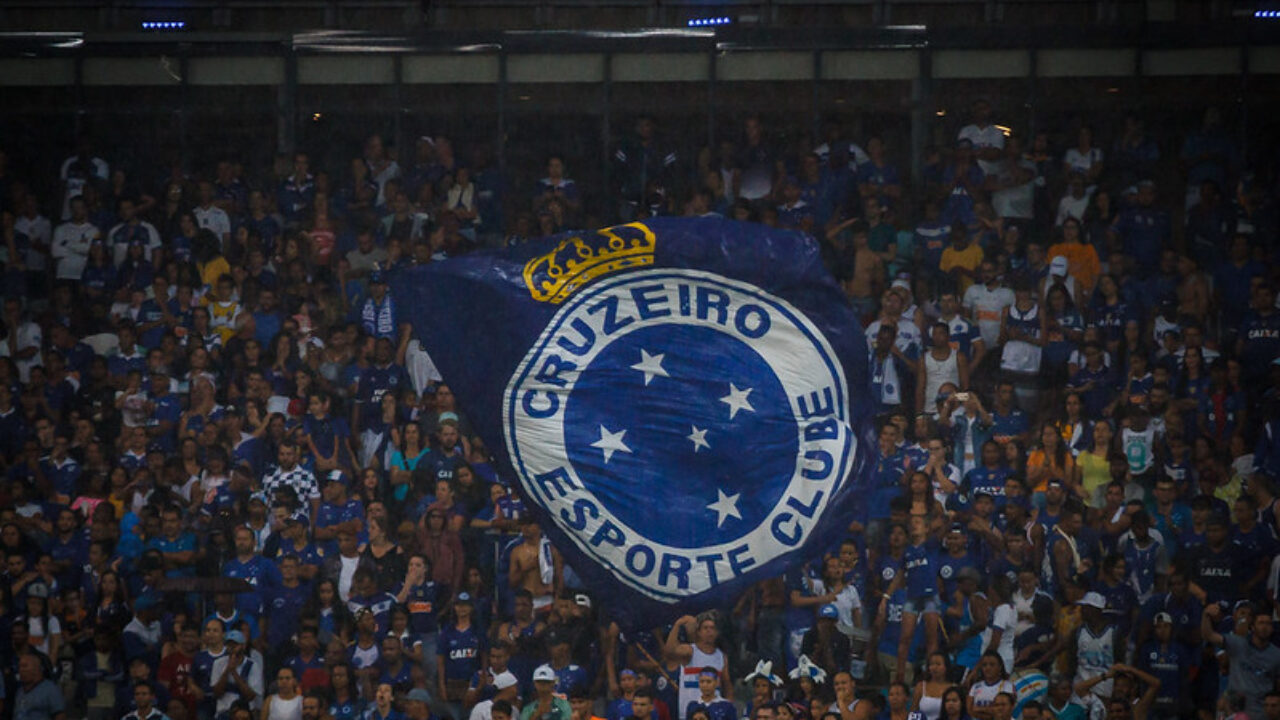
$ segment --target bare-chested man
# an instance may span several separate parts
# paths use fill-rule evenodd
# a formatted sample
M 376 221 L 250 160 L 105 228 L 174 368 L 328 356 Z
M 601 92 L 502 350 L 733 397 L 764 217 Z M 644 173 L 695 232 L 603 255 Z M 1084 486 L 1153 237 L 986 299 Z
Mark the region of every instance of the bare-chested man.
M 541 528 L 531 519 L 525 519 L 520 526 L 524 542 L 512 549 L 508 582 L 513 589 L 525 589 L 532 595 L 535 612 L 546 612 L 550 607 L 562 575 L 562 560 L 560 555 L 550 543 L 544 543 Z

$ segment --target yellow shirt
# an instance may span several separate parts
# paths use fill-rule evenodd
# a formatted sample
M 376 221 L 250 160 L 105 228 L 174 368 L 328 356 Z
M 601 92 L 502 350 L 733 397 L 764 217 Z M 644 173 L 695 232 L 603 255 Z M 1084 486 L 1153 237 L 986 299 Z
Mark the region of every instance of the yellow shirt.
M 984 257 L 984 253 L 981 247 L 972 242 L 965 250 L 959 251 L 950 246 L 944 249 L 941 258 L 939 267 L 942 272 L 946 273 L 955 268 L 961 268 L 972 271 L 976 270 L 980 265 Z M 957 295 L 961 297 L 974 281 L 968 277 L 962 277 L 958 280 Z
M 1112 479 L 1110 471 L 1110 461 L 1105 455 L 1099 456 L 1087 451 L 1082 453 L 1075 459 L 1081 470 L 1081 483 L 1085 496 L 1084 501 L 1093 508 L 1099 488 L 1105 487 Z
M 224 274 L 228 274 L 232 271 L 229 264 L 225 257 L 219 256 L 209 262 L 200 265 L 199 270 L 202 284 L 209 289 L 214 288 L 219 277 Z
M 1078 242 L 1074 243 L 1061 242 L 1051 246 L 1047 254 L 1049 258 L 1060 255 L 1068 259 L 1068 273 L 1077 280 L 1086 292 L 1091 291 L 1101 273 L 1101 264 L 1095 248 L 1090 244 Z

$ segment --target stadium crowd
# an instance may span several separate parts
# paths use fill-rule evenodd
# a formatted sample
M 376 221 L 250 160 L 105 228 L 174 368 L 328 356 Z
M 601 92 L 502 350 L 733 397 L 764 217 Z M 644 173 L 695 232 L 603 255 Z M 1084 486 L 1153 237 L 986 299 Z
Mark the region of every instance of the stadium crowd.
M 156 183 L 96 152 L 88 136 L 48 177 L 17 177 L 0 155 L 0 205 L 4 210 L 3 336 L 0 340 L 0 509 L 3 717 L 18 720 L 298 720 L 596 720 L 1104 720 L 1280 718 L 1280 639 L 1272 634 L 1280 570 L 1280 327 L 1275 186 L 1239 152 L 1214 113 L 1171 148 L 1149 139 L 1139 116 L 1126 118 L 1105 151 L 1086 126 L 1066 148 L 999 128 L 981 99 L 951 145 L 927 151 L 922 179 L 909 185 L 880 137 L 849 138 L 837 124 L 801 151 L 783 150 L 759 119 L 696 158 L 681 158 L 648 117 L 617 143 L 610 192 L 592 202 L 552 154 L 534 197 L 506 198 L 492 171 L 463 166 L 446 137 L 420 138 L 407 153 L 372 135 L 348 168 L 315 168 L 298 152 L 265 177 L 246 177 L 247 158 L 230 157 L 190 176 L 177 167 Z M 809 232 L 867 326 L 871 373 L 855 399 L 875 405 L 878 437 L 868 495 L 843 538 L 723 608 L 648 631 L 621 632 L 529 518 L 517 487 L 501 474 L 388 292 L 388 277 L 410 266 L 611 220 L 710 213 Z M 1162 172 L 1162 153 L 1180 156 L 1181 173 Z

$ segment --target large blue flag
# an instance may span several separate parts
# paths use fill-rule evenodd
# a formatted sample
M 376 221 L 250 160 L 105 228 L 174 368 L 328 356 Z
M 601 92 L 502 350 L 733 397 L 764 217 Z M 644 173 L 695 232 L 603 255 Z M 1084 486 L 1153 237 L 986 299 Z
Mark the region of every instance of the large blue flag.
M 392 279 L 396 301 L 499 462 L 519 483 L 549 537 L 578 574 L 624 624 L 658 625 L 680 614 L 722 605 L 755 581 L 782 574 L 788 562 L 807 559 L 803 552 L 844 535 L 873 441 L 867 430 L 865 335 L 839 288 L 824 269 L 817 243 L 801 233 L 712 218 L 666 218 L 542 240 L 498 252 L 480 253 L 414 268 Z

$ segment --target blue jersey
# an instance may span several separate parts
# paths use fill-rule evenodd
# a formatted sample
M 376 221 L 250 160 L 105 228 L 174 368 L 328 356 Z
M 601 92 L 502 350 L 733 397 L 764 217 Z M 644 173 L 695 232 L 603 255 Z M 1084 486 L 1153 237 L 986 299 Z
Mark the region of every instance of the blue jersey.
M 1131 627 L 1133 611 L 1139 607 L 1139 600 L 1134 590 L 1129 584 L 1122 582 L 1113 586 L 1101 581 L 1093 585 L 1094 589 L 1099 592 L 1106 600 L 1106 607 L 1121 636 L 1127 636 Z
M 155 537 L 147 541 L 145 549 L 150 550 L 154 549 L 162 553 L 169 553 L 195 551 L 197 547 L 197 542 L 194 534 L 187 532 L 182 534 L 176 539 L 170 540 L 162 536 Z M 189 565 L 181 568 L 177 568 L 166 571 L 166 577 L 195 577 L 195 568 Z
M 868 507 L 868 517 L 872 519 L 884 519 L 889 517 L 889 502 L 903 492 L 902 480 L 910 459 L 898 450 L 886 457 L 878 454 L 871 478 L 872 497 Z
M 192 675 L 197 684 L 206 694 L 210 691 L 215 680 L 212 676 L 212 668 L 215 661 L 224 656 L 226 652 L 225 647 L 222 652 L 215 654 L 211 653 L 206 649 L 201 649 L 196 655 L 192 664 Z
M 363 609 L 368 609 L 373 613 L 377 626 L 377 632 L 379 636 L 386 634 L 389 629 L 391 611 L 396 607 L 395 597 L 385 592 L 377 592 L 370 596 L 361 596 L 351 595 L 348 600 L 347 605 L 353 616 Z
M 941 257 L 949 243 L 951 225 L 938 221 L 923 220 L 916 227 L 914 231 L 914 245 L 919 251 L 922 269 L 935 272 L 940 271 Z
M 318 418 L 309 414 L 303 418 L 303 430 L 309 436 L 316 449 L 316 453 L 328 459 L 336 457 L 341 451 L 343 441 L 351 436 L 351 428 L 344 418 L 330 417 Z
M 159 348 L 160 342 L 166 331 L 166 327 L 162 324 L 164 313 L 158 301 L 152 298 L 143 301 L 139 309 L 138 316 L 136 320 L 139 325 L 161 323 L 142 332 L 139 337 L 139 344 L 149 349 Z
M 1137 654 L 1136 666 L 1160 680 L 1160 687 L 1156 696 L 1156 705 L 1171 708 L 1175 707 L 1180 697 L 1183 679 L 1189 677 L 1190 671 L 1198 665 L 1198 656 L 1176 640 L 1165 646 L 1154 640 L 1147 642 Z
M 896 559 L 887 553 L 878 559 L 877 572 L 880 582 L 879 587 L 882 592 L 888 589 L 891 584 L 897 576 L 904 568 L 905 552 L 903 559 Z
M 1008 415 L 1002 415 L 994 411 L 990 412 L 993 420 L 992 427 L 993 439 L 1003 444 L 1017 436 L 1025 433 L 1029 430 L 1030 424 L 1028 416 L 1020 408 L 1013 408 Z
M 396 395 L 401 389 L 409 386 L 409 380 L 405 371 L 401 366 L 392 363 L 382 367 L 372 364 L 361 371 L 358 380 L 357 398 L 363 405 L 363 414 L 366 422 L 381 415 L 381 397 L 388 392 Z
M 624 698 L 618 698 L 609 704 L 606 711 L 606 720 L 625 720 L 633 715 L 632 702 Z
M 879 642 L 877 648 L 880 653 L 896 657 L 901 636 L 902 622 L 905 604 L 907 598 L 904 590 L 901 589 L 891 594 L 885 605 L 885 625 L 879 637 Z M 923 632 L 915 632 L 913 638 L 912 643 L 909 649 L 909 661 L 918 657 L 922 646 Z
M 972 552 L 967 551 L 957 558 L 949 553 L 945 553 L 938 556 L 937 561 L 938 573 L 941 579 L 943 600 L 950 604 L 950 600 L 954 595 L 958 582 L 957 578 L 960 571 L 965 568 L 973 568 L 981 572 L 982 565 Z
M 1124 328 L 1128 321 L 1134 318 L 1134 314 L 1126 303 L 1119 301 L 1112 304 L 1098 304 L 1093 307 L 1093 324 L 1098 328 L 1103 339 L 1107 341 L 1117 341 L 1123 339 Z
M 270 647 L 275 648 L 284 647 L 292 641 L 292 637 L 297 630 L 302 609 L 311 593 L 311 584 L 299 582 L 296 587 L 288 587 L 282 584 L 271 587 L 263 594 L 264 598 L 263 614 L 268 621 L 266 639 Z
M 1154 588 L 1154 583 L 1163 543 L 1152 538 L 1148 546 L 1140 549 L 1132 539 L 1125 543 L 1123 554 L 1127 570 L 1130 585 L 1140 598 L 1149 597 Z
M 1134 267 L 1144 276 L 1150 273 L 1159 266 L 1160 255 L 1171 235 L 1171 222 L 1169 214 L 1163 210 L 1152 207 L 1136 206 L 1121 212 L 1116 222 L 1116 231 L 1122 238 L 1124 252 L 1135 260 Z
M 318 509 L 315 521 L 315 528 L 319 529 L 331 527 L 354 519 L 364 521 L 365 513 L 362 501 L 350 497 L 343 505 L 336 505 L 326 502 L 321 504 Z M 338 547 L 336 538 L 321 542 L 321 547 L 325 555 L 338 555 Z M 358 541 L 367 543 L 367 528 L 363 528 L 358 535 Z
M 181 400 L 175 395 L 167 392 L 161 396 L 151 396 L 151 400 L 155 406 L 152 416 L 154 422 L 167 422 L 172 423 L 170 430 L 163 435 L 157 436 L 154 440 L 165 453 L 172 453 L 176 448 L 176 440 L 177 426 L 182 414 Z
M 974 350 L 974 344 L 982 339 L 981 334 L 977 326 L 958 314 L 953 319 L 940 321 L 946 323 L 949 329 L 949 340 L 951 347 L 969 358 L 973 358 Z M 926 398 L 926 401 L 932 401 L 932 398 Z
M 963 482 L 965 494 L 969 496 L 971 502 L 977 492 L 981 491 L 991 495 L 998 509 L 1006 503 L 1005 486 L 1008 479 L 1012 473 L 1010 469 L 1002 465 L 995 468 L 981 466 L 973 469 L 966 473 Z
M 232 558 L 224 563 L 223 576 L 243 579 L 255 586 L 253 590 L 237 594 L 236 601 L 236 608 L 242 614 L 255 616 L 260 614 L 265 593 L 280 583 L 279 571 L 275 564 L 260 555 L 255 554 L 247 561 L 242 561 L 237 558 Z
M 428 581 L 410 588 L 405 604 L 409 614 L 409 625 L 412 631 L 420 635 L 437 632 L 438 628 L 439 598 L 439 588 L 434 581 Z
M 344 702 L 339 702 L 335 700 L 330 706 L 329 713 L 334 720 L 359 720 L 363 717 L 365 708 L 365 702 L 354 696 Z
M 904 552 L 903 565 L 906 576 L 906 585 L 907 597 L 913 600 L 935 596 L 937 592 L 937 582 L 938 568 L 936 551 L 929 542 L 920 545 L 908 544 Z
M 475 625 L 461 631 L 450 625 L 441 629 L 437 645 L 437 654 L 444 667 L 445 678 L 457 680 L 467 680 L 479 669 L 480 657 L 485 648 L 484 638 Z
M 708 703 L 704 703 L 699 700 L 691 701 L 686 708 L 685 717 L 691 717 L 694 712 L 701 710 L 706 712 L 710 720 L 737 720 L 737 711 L 733 703 L 722 698 L 718 697 Z
M 1265 317 L 1255 311 L 1247 314 L 1243 321 L 1239 335 L 1244 345 L 1241 360 L 1247 376 L 1253 378 L 1266 377 L 1272 360 L 1280 356 L 1280 313 L 1272 309 Z
M 57 463 L 47 456 L 40 461 L 40 468 L 45 477 L 52 485 L 55 493 L 69 497 L 74 497 L 78 494 L 76 484 L 81 474 L 81 466 L 70 456 L 65 457 L 61 463 Z
M 589 689 L 591 678 L 587 670 L 575 664 L 569 664 L 562 668 L 553 669 L 556 675 L 555 693 L 567 696 L 572 696 L 574 690 L 579 688 L 584 689 Z
M 1149 624 L 1153 622 L 1155 614 L 1163 612 L 1171 616 L 1175 637 L 1199 629 L 1203 608 L 1200 602 L 1188 592 L 1181 600 L 1171 593 L 1165 592 L 1154 595 L 1143 604 L 1141 614 L 1142 621 Z
M 145 356 L 139 353 L 127 356 L 122 353 L 109 357 L 107 362 L 109 374 L 114 378 L 123 378 L 127 376 L 129 372 L 136 371 L 140 373 L 145 373 L 146 369 Z

